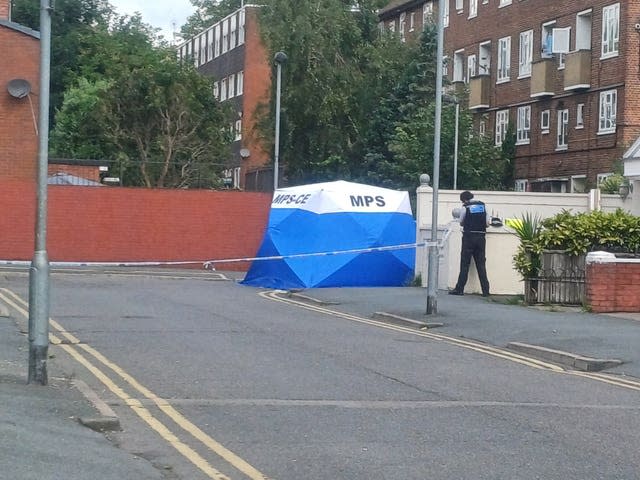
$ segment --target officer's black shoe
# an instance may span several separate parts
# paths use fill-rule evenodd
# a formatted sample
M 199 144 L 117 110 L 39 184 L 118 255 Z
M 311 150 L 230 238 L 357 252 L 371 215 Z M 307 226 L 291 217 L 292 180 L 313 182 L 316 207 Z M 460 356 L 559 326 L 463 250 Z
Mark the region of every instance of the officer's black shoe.
M 454 295 L 461 296 L 465 294 L 461 291 L 457 290 L 453 289 L 455 290 L 451 290 L 447 293 L 450 295 Z
M 482 293 L 482 297 L 489 297 L 490 295 L 490 293 L 486 292 L 488 293 Z

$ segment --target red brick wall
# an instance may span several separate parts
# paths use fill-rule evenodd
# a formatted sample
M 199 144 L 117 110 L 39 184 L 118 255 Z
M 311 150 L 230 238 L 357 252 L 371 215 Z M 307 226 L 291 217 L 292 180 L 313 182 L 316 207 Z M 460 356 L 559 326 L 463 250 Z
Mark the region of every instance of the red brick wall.
M 34 120 L 34 113 L 37 120 L 39 80 L 39 42 L 36 38 L 0 25 L 0 106 L 0 178 L 30 179 L 35 178 L 37 161 L 38 143 L 35 131 Z M 11 79 L 26 79 L 31 85 L 31 93 L 30 98 L 15 99 L 8 94 L 6 88 Z M 2 17 L 2 5 L 7 2 L 0 0 L 0 17 Z M 32 113 L 31 104 L 34 109 Z
M 196 261 L 254 256 L 262 239 L 268 216 L 271 199 L 271 194 L 228 191 L 156 190 L 110 187 L 49 186 L 48 191 L 48 217 L 47 248 L 50 261 L 89 262 L 164 261 Z M 0 216 L 0 260 L 29 260 L 33 257 L 36 195 L 34 184 L 24 182 L 1 182 L 0 187 L 0 202 L 2 209 Z M 248 264 L 226 264 L 219 267 L 242 271 Z
M 10 0 L 0 0 L 0 19 L 9 19 L 10 15 Z
M 586 288 L 587 302 L 594 313 L 617 312 L 640 312 L 640 261 L 634 262 L 591 263 L 587 265 L 586 278 Z

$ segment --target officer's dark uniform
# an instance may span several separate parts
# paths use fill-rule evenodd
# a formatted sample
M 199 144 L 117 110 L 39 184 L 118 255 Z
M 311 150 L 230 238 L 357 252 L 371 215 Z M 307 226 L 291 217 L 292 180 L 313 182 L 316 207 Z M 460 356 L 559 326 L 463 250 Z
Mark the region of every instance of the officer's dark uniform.
M 485 251 L 486 241 L 487 213 L 485 204 L 482 201 L 470 200 L 464 203 L 465 212 L 462 222 L 463 231 L 462 242 L 460 269 L 458 280 L 454 290 L 448 293 L 456 295 L 462 295 L 467 281 L 471 258 L 473 257 L 478 274 L 483 296 L 488 296 L 490 291 L 489 283 L 486 271 L 486 260 Z

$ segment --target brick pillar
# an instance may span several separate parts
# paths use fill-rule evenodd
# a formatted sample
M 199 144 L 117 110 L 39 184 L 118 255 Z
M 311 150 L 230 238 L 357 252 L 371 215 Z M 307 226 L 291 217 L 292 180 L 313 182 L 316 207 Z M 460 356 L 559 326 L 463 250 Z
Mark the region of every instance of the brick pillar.
M 10 1 L 12 0 L 0 0 L 0 19 L 6 20 L 10 20 Z

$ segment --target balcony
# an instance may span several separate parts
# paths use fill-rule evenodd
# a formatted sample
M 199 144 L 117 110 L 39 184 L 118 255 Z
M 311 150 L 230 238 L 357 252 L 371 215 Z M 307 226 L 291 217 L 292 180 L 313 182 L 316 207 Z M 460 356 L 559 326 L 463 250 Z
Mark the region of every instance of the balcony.
M 531 87 L 530 97 L 534 98 L 554 95 L 554 76 L 557 69 L 554 59 L 541 59 L 541 60 L 532 64 Z
M 591 50 L 579 50 L 567 54 L 565 59 L 564 82 L 564 90 L 567 91 L 586 89 L 590 88 L 591 66 Z
M 469 87 L 469 109 L 485 109 L 490 107 L 490 75 L 484 74 L 470 78 Z

